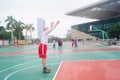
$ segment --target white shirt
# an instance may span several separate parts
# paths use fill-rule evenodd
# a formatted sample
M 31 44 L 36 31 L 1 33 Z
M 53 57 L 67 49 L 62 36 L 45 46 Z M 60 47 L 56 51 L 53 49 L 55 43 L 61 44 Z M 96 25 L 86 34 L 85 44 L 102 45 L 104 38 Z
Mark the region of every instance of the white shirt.
M 41 39 L 41 43 L 47 45 L 48 43 L 48 34 L 55 28 L 53 27 L 45 31 L 43 31 Z

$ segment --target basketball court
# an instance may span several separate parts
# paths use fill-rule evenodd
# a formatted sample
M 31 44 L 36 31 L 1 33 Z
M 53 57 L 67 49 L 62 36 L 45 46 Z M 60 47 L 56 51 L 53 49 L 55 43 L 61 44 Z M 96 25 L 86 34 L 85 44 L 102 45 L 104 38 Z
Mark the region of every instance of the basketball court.
M 81 42 L 77 48 L 71 47 L 71 43 L 64 43 L 64 46 L 60 49 L 57 48 L 55 49 L 52 48 L 52 44 L 49 44 L 47 58 L 47 67 L 51 69 L 51 73 L 42 73 L 42 70 L 41 59 L 38 58 L 37 49 L 38 45 L 31 45 L 15 47 L 10 47 L 0 48 L 0 80 L 120 80 L 119 76 L 120 72 L 120 47 L 113 47 L 105 46 L 94 44 L 82 44 Z

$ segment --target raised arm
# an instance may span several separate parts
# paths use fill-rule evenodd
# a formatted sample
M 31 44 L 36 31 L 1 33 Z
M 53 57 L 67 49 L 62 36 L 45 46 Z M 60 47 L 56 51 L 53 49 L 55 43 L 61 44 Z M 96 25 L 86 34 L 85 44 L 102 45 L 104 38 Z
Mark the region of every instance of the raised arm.
M 58 20 L 54 26 L 55 27 L 61 22 L 59 21 Z
M 47 32 L 47 34 L 51 32 L 59 23 L 61 21 L 57 21 L 54 26 L 54 22 L 51 22 L 51 27 Z
M 51 22 L 51 24 L 50 28 L 52 28 L 54 23 L 55 22 Z

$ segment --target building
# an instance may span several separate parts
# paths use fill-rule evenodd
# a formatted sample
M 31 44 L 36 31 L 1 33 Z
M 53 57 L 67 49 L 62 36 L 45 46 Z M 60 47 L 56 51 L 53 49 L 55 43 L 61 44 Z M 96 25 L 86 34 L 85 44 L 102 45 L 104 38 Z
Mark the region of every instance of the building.
M 42 34 L 44 26 L 45 26 L 45 20 L 41 18 L 40 18 L 38 19 L 37 20 L 37 24 L 38 28 L 37 26 L 38 34 L 38 39 L 41 39 Z
M 90 5 L 74 10 L 67 13 L 67 15 L 72 16 L 82 17 L 87 18 L 96 19 L 97 21 L 81 24 L 73 25 L 72 28 L 73 33 L 73 37 L 76 36 L 77 36 L 78 39 L 81 39 L 88 40 L 92 38 L 94 40 L 96 39 L 94 38 L 107 39 L 108 39 L 107 32 L 111 27 L 117 25 L 117 24 L 120 25 L 120 0 L 100 0 L 102 1 L 98 1 L 97 3 L 94 3 Z M 91 27 L 92 30 L 90 32 L 90 25 Z M 78 35 L 79 34 L 81 35 Z M 81 36 L 83 37 L 80 37 Z
M 103 19 L 105 20 L 100 20 L 92 22 L 82 24 L 74 25 L 72 26 L 73 36 L 75 36 L 74 32 L 75 33 L 75 30 L 80 31 L 78 32 L 82 35 L 78 35 L 81 36 L 79 37 L 78 38 L 86 40 L 88 40 L 92 38 L 94 38 L 93 41 L 94 39 L 95 41 L 95 37 L 100 38 L 102 39 L 104 35 L 104 39 L 108 39 L 108 37 L 106 33 L 108 32 L 110 28 L 116 25 L 119 25 L 120 23 L 120 17 L 112 17 L 114 18 Z M 90 26 L 92 26 L 92 31 L 88 31 L 90 30 Z M 102 31 L 105 31 L 105 34 L 103 35 Z M 78 34 L 79 33 L 76 34 L 77 36 Z

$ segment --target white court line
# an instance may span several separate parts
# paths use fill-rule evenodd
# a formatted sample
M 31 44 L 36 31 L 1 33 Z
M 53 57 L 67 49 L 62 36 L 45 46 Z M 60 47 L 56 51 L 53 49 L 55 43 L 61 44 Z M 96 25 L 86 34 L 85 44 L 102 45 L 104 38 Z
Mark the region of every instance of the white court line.
M 55 80 L 55 79 L 60 68 L 63 62 L 62 60 L 56 72 L 54 78 L 53 76 L 53 80 Z
M 42 65 L 37 65 L 35 66 L 29 67 L 18 70 L 11 73 L 4 78 L 4 80 L 6 80 L 10 77 L 18 72 L 28 69 L 40 66 Z M 53 65 L 58 64 L 60 63 L 56 63 L 52 64 L 47 64 L 49 65 Z
M 23 63 L 10 67 L 7 68 L 0 71 L 0 73 L 4 72 L 10 69 L 20 66 L 33 62 L 37 61 L 38 59 L 35 60 Z

